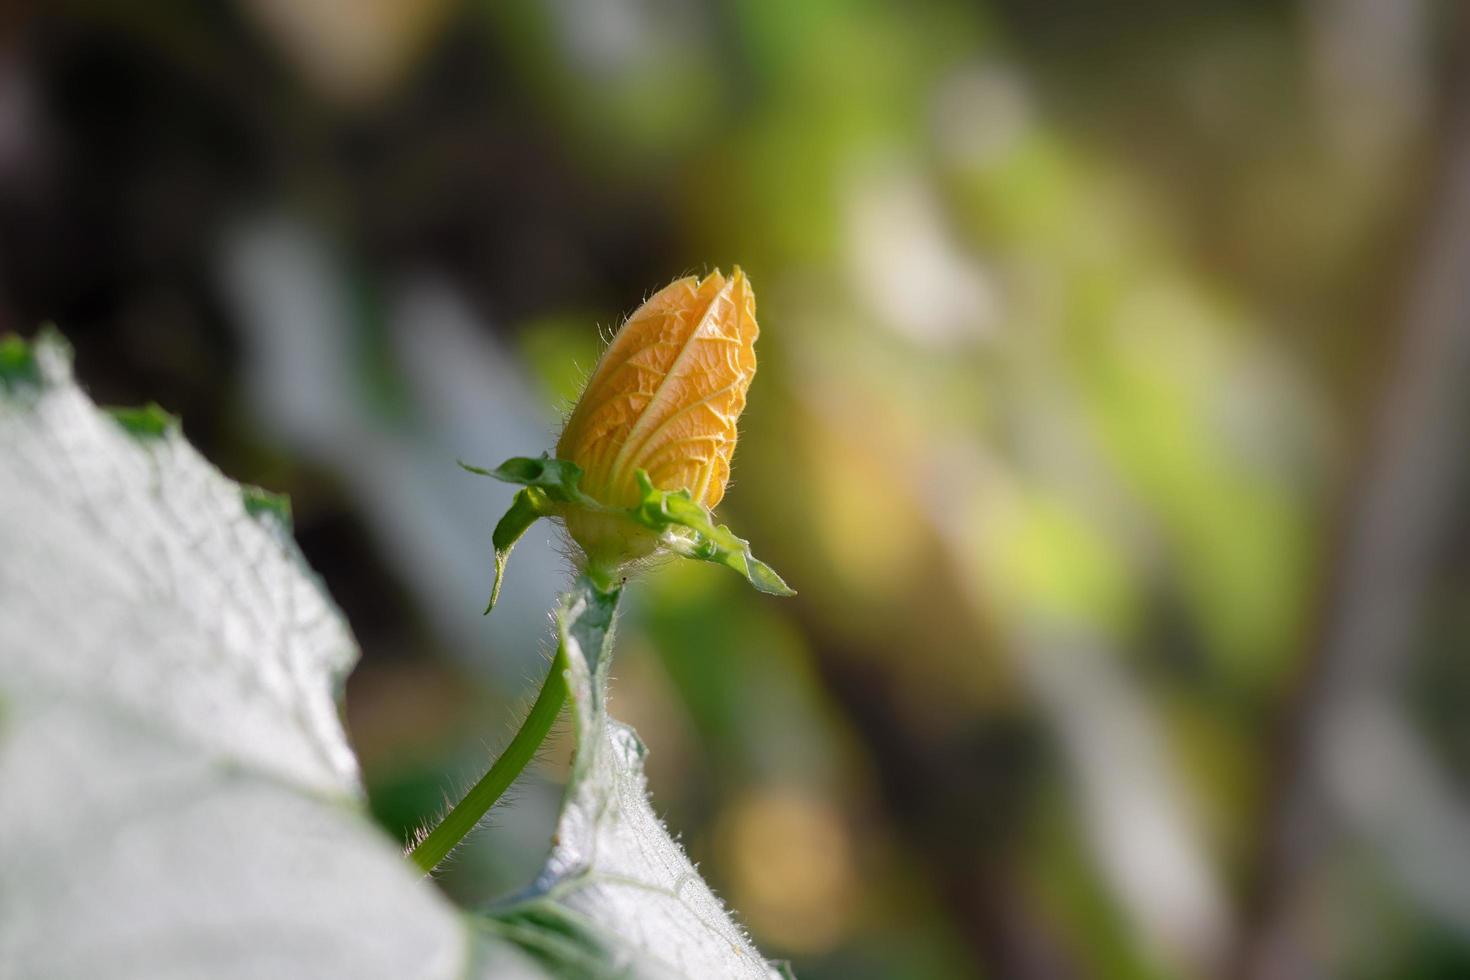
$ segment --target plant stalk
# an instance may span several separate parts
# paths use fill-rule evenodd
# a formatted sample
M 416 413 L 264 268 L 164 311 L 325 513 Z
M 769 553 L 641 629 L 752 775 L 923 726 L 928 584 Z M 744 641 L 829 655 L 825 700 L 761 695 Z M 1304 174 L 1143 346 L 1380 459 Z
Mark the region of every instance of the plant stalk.
M 547 677 L 529 713 L 510 743 L 485 774 L 429 834 L 413 848 L 409 858 L 425 873 L 431 872 L 478 823 L 521 773 L 539 748 L 559 714 L 567 695 L 565 652 L 559 644 Z

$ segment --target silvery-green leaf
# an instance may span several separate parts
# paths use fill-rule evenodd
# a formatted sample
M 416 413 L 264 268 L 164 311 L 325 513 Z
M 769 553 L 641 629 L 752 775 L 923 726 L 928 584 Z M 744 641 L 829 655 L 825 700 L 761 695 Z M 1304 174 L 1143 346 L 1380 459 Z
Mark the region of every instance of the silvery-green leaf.
M 531 895 L 519 902 L 492 912 L 486 928 L 519 944 L 559 975 L 652 978 L 771 978 L 782 974 L 764 960 L 656 816 L 648 799 L 643 769 L 644 747 L 634 731 L 606 714 L 606 687 L 612 649 L 612 631 L 619 590 L 602 592 L 584 576 L 565 598 L 556 615 L 576 734 L 576 754 L 551 856 Z
M 357 768 L 339 719 L 334 692 L 357 654 L 352 636 L 291 542 L 281 506 L 224 478 L 192 449 L 165 415 L 150 410 L 113 416 L 96 409 L 72 381 L 65 342 L 49 335 L 33 345 L 0 342 L 0 976 L 61 978 L 440 977 L 541 975 L 520 953 L 475 930 L 408 867 L 398 850 L 364 815 Z

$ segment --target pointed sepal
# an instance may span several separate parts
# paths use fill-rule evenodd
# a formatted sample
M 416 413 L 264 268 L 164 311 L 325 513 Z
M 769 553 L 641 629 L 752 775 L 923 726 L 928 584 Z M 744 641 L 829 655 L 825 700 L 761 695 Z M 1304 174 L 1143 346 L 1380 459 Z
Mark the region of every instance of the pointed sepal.
M 645 470 L 639 470 L 636 474 L 642 498 L 631 513 L 635 521 L 659 533 L 664 546 L 681 556 L 723 565 L 740 573 L 759 591 L 778 596 L 791 596 L 796 594 L 773 568 L 753 556 L 749 542 L 737 536 L 725 524 L 716 525 L 707 507 L 693 499 L 688 490 L 667 491 L 656 488 Z

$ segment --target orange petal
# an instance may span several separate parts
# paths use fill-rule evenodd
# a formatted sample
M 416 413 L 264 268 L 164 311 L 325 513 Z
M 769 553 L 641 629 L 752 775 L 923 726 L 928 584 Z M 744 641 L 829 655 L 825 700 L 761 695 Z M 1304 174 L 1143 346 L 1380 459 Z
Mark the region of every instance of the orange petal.
M 718 270 L 701 281 L 691 277 L 677 280 L 654 295 L 630 316 L 598 363 L 558 442 L 557 456 L 578 463 L 585 472 L 583 490 L 612 507 L 637 504 L 636 469 L 646 469 L 656 487 L 667 490 L 688 489 L 695 498 L 711 508 L 722 499 L 737 438 L 737 425 L 756 366 L 754 344 L 758 334 L 753 290 L 738 266 L 727 280 Z

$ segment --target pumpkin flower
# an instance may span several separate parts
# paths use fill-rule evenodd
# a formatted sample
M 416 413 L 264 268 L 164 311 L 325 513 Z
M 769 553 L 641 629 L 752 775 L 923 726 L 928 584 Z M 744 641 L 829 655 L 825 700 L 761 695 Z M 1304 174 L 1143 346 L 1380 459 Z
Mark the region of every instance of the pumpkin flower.
M 754 347 L 758 332 L 752 288 L 738 266 L 728 279 L 717 271 L 704 278 L 680 278 L 656 293 L 630 316 L 601 357 L 566 423 L 553 456 L 511 458 L 492 470 L 459 464 L 469 471 L 521 486 L 494 530 L 495 572 L 487 614 L 496 603 L 508 556 L 519 537 L 541 516 L 562 520 L 584 556 L 577 584 L 563 599 L 556 615 L 559 642 L 547 679 L 508 748 L 444 819 L 415 843 L 410 857 L 426 874 L 439 864 L 509 787 L 547 735 L 572 685 L 579 707 L 602 712 L 612 627 L 627 567 L 657 551 L 724 565 L 742 574 L 757 590 L 776 595 L 795 594 L 775 571 L 752 555 L 749 543 L 715 521 L 710 510 L 722 500 L 737 439 L 737 426 L 756 367 Z
M 759 332 L 753 290 L 738 266 L 728 279 L 717 271 L 701 280 L 691 277 L 677 280 L 656 293 L 630 316 L 601 358 L 569 418 L 557 446 L 557 457 L 577 464 L 583 470 L 581 489 L 595 500 L 614 508 L 634 507 L 642 496 L 635 473 L 643 469 L 654 487 L 664 490 L 687 490 L 693 499 L 712 509 L 723 497 L 737 438 L 737 426 L 756 367 L 754 344 Z M 583 510 L 565 514 L 568 531 L 590 558 L 640 557 L 656 544 L 598 513 Z
M 722 500 L 737 439 L 737 426 L 756 367 L 754 344 L 759 334 L 753 289 L 738 266 L 728 278 L 717 271 L 703 278 L 678 279 L 653 295 L 629 317 L 602 356 L 567 421 L 552 458 L 510 460 L 495 470 L 466 469 L 526 486 L 495 532 L 497 567 L 495 593 L 511 545 L 538 516 L 558 517 L 586 556 L 587 571 L 609 582 L 618 569 L 662 548 L 681 555 L 725 564 L 745 574 L 760 589 L 782 595 L 792 592 L 774 571 L 750 555 L 749 545 L 722 525 L 715 525 L 709 511 Z

